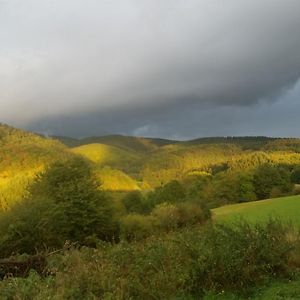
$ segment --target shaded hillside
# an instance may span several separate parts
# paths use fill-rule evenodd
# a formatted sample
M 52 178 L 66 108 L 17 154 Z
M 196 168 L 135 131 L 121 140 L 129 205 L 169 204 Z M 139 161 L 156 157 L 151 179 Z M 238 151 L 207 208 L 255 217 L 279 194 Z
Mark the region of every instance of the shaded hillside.
M 226 137 L 214 137 L 200 138 L 184 142 L 188 145 L 210 144 L 232 144 L 240 146 L 243 150 L 257 150 L 261 149 L 270 142 L 278 140 L 278 138 L 273 138 L 261 136 L 253 136 L 237 137 L 233 137 L 230 136 Z
M 149 138 L 129 136 L 117 135 L 108 135 L 106 136 L 90 137 L 82 139 L 78 139 L 60 136 L 53 136 L 53 138 L 57 139 L 69 147 L 74 147 L 87 144 L 94 143 L 100 143 L 115 146 L 122 148 L 133 149 L 131 150 L 146 152 L 144 151 L 154 150 L 167 145 L 177 144 L 189 146 L 191 145 L 214 144 L 234 144 L 240 146 L 245 150 L 249 149 L 256 150 L 261 149 L 269 143 L 275 141 L 279 140 L 280 141 L 286 139 L 279 138 L 275 138 L 260 136 L 256 136 L 234 137 L 230 136 L 224 137 L 207 137 L 199 138 L 191 140 L 184 141 L 172 140 L 156 138 Z

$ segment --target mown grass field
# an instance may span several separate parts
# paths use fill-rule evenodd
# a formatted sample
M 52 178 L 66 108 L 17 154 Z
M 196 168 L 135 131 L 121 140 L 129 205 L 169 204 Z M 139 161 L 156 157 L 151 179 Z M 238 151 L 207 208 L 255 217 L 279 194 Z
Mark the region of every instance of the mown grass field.
M 298 196 L 293 196 L 278 198 L 264 200 L 252 202 L 237 204 L 223 206 L 212 210 L 214 219 L 217 221 L 237 221 L 241 218 L 252 222 L 262 222 L 267 221 L 270 217 L 279 219 L 286 222 L 291 222 L 296 225 L 300 226 L 300 195 L 296 195 Z

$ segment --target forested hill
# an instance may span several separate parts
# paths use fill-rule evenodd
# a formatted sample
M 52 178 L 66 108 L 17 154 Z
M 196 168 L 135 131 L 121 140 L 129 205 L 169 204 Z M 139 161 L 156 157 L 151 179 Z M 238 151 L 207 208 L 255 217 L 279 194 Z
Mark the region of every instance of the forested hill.
M 64 159 L 72 155 L 65 145 L 56 140 L 50 138 L 46 138 L 42 136 L 1 124 L 0 125 L 0 209 L 9 206 L 9 203 L 20 200 L 19 199 L 25 191 L 28 184 L 36 174 L 44 169 L 46 165 L 50 164 L 55 161 Z
M 117 135 L 108 135 L 104 136 L 89 137 L 83 139 L 79 139 L 61 136 L 53 136 L 53 138 L 58 140 L 69 147 L 75 147 L 89 144 L 98 143 L 129 149 L 137 151 L 145 152 L 157 149 L 167 145 L 183 145 L 190 146 L 194 145 L 217 144 L 234 144 L 241 147 L 245 150 L 249 149 L 254 150 L 259 150 L 271 142 L 276 141 L 280 142 L 281 141 L 286 142 L 286 140 L 292 140 L 298 143 L 299 139 L 290 139 L 259 136 L 248 136 L 236 137 L 232 136 L 218 137 L 206 137 L 183 141 L 157 138 L 151 138 Z
M 149 190 L 164 185 L 173 180 L 177 180 L 185 184 L 196 178 L 206 178 L 212 185 L 213 190 L 218 190 L 217 186 L 229 186 L 229 181 L 239 187 L 240 175 L 253 177 L 256 169 L 263 164 L 289 166 L 289 172 L 300 163 L 300 139 L 293 139 L 258 137 L 219 137 L 201 138 L 188 141 L 175 141 L 164 139 L 149 138 L 115 135 L 85 138 L 80 140 L 66 137 L 56 137 L 50 138 L 21 130 L 5 125 L 0 125 L 0 209 L 21 198 L 26 191 L 26 187 L 33 179 L 37 173 L 44 170 L 45 166 L 58 160 L 60 161 L 71 156 L 83 156 L 89 161 L 103 189 L 113 191 Z M 210 184 L 206 184 L 207 190 Z M 224 196 L 215 196 L 219 198 Z
M 52 137 L 60 141 L 69 147 L 83 146 L 83 145 L 99 143 L 117 147 L 128 150 L 133 150 L 137 152 L 146 152 L 150 151 L 155 150 L 163 146 L 171 144 L 178 143 L 178 141 L 174 141 L 165 139 L 155 138 L 149 138 L 129 136 L 117 135 L 105 135 L 107 136 L 90 137 L 82 139 L 69 138 L 69 137 L 54 136 Z
M 57 140 L 38 135 L 33 133 L 14 128 L 6 125 L 0 124 L 0 172 L 15 172 L 20 170 L 29 169 L 33 167 L 37 167 L 56 158 L 61 158 L 61 156 L 69 152 L 66 146 Z

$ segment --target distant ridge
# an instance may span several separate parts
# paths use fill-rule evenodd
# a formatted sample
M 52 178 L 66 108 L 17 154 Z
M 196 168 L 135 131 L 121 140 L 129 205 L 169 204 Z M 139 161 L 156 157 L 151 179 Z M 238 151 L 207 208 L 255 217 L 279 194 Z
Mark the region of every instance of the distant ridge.
M 84 145 L 98 143 L 137 151 L 140 152 L 147 152 L 164 146 L 176 144 L 181 145 L 190 145 L 213 144 L 237 144 L 243 147 L 243 149 L 259 149 L 270 142 L 287 138 L 283 138 L 260 136 L 240 136 L 208 137 L 204 137 L 183 141 L 158 138 L 139 137 L 120 135 L 116 134 L 114 135 L 96 136 L 79 139 L 62 136 L 51 136 L 69 147 L 76 147 Z
M 60 141 L 69 147 L 76 147 L 85 145 L 90 144 L 96 144 L 94 143 L 104 144 L 121 148 L 128 150 L 133 150 L 139 152 L 146 152 L 157 149 L 157 148 L 171 144 L 178 143 L 178 141 L 171 140 L 158 138 L 149 138 L 129 136 L 119 135 L 108 135 L 104 136 L 97 136 L 80 139 L 68 138 L 70 137 L 52 136 L 52 137 Z

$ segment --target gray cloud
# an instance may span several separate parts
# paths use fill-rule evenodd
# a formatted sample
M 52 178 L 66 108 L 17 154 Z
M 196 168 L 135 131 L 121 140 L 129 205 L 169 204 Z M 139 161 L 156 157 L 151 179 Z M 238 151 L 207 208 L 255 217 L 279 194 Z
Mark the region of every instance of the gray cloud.
M 300 76 L 300 0 L 227 0 L 191 0 L 187 1 L 129 0 L 102 1 L 90 0 L 43 0 L 0 0 L 0 120 L 33 129 L 80 135 L 99 134 L 106 132 L 117 132 L 152 135 L 188 137 L 199 134 L 207 135 L 226 134 L 243 134 L 249 132 L 243 118 L 229 116 L 233 113 L 258 118 L 268 107 L 272 112 L 265 117 L 261 125 L 274 122 L 277 111 L 270 108 L 275 100 L 282 103 L 288 90 L 292 89 Z M 252 127 L 256 134 L 263 127 L 256 127 L 257 122 Z M 227 120 L 235 121 L 235 125 L 226 124 Z

